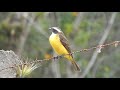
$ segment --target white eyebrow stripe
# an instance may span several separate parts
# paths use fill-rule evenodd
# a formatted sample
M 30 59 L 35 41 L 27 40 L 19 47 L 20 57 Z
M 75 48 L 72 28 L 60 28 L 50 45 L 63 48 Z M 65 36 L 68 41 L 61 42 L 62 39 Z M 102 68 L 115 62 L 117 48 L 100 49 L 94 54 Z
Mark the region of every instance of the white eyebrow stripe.
M 54 29 L 58 31 L 59 32 L 61 32 L 61 30 L 57 27 L 51 27 Z

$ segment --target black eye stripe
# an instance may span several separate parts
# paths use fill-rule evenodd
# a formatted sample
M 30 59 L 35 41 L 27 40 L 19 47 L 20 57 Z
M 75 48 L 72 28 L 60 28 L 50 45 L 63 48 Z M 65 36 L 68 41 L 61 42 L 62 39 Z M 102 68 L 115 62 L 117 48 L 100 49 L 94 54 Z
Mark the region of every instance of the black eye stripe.
M 58 31 L 54 29 L 53 30 L 53 31 L 55 34 L 59 32 Z

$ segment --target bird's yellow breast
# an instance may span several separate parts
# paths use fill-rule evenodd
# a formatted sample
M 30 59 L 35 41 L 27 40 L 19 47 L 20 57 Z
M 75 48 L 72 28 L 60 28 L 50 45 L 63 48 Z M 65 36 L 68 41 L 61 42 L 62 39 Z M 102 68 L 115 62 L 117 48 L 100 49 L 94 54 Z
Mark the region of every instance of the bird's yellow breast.
M 49 39 L 50 43 L 54 50 L 58 55 L 67 54 L 69 53 L 67 51 L 60 41 L 59 35 L 57 34 L 52 34 Z

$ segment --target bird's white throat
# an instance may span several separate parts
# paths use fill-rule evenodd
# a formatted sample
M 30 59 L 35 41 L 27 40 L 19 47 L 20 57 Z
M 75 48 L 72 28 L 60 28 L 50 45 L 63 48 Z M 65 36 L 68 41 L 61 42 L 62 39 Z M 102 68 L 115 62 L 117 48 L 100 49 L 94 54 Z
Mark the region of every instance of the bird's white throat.
M 51 33 L 50 38 L 54 38 L 57 34 L 56 34 L 52 32 L 52 35 Z

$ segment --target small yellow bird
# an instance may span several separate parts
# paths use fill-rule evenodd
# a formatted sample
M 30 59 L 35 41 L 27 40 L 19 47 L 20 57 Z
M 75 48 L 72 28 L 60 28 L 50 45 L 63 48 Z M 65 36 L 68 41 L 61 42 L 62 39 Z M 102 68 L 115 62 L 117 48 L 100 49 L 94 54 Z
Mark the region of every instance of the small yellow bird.
M 49 40 L 49 41 L 51 45 L 55 52 L 59 55 L 66 55 L 64 57 L 68 59 L 66 60 L 68 60 L 72 63 L 75 68 L 75 70 L 80 71 L 80 68 L 79 67 L 73 58 L 73 55 L 69 53 L 71 53 L 71 50 L 67 39 L 64 34 L 61 30 L 60 28 L 56 27 L 52 27 L 48 29 L 52 31 L 51 37 L 50 35 Z

